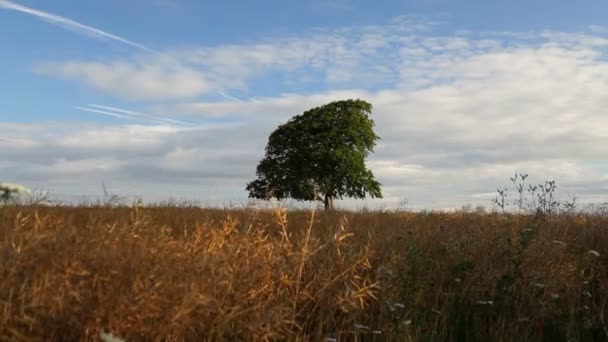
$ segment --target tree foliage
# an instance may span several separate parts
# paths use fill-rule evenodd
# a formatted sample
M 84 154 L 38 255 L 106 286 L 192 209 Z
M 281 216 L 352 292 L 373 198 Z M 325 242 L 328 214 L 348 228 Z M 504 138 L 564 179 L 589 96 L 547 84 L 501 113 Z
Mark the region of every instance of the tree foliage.
M 324 201 L 326 210 L 333 208 L 333 199 L 346 197 L 363 198 L 368 194 L 372 197 L 382 198 L 380 183 L 376 181 L 371 170 L 366 168 L 365 159 L 373 149 L 378 138 L 373 129 L 375 123 L 369 118 L 373 105 L 358 99 L 332 102 L 322 106 L 311 109 L 281 125 L 270 135 L 266 149 L 265 157 L 257 167 L 257 178 L 246 186 L 250 198 L 266 199 L 275 198 L 279 199 L 290 198 L 309 201 L 316 200 Z

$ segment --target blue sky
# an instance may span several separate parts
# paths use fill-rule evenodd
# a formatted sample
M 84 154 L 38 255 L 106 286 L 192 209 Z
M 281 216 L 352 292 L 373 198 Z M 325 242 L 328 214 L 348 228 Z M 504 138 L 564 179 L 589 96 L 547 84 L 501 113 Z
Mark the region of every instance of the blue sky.
M 608 12 L 608 4 L 598 1 L 582 1 L 575 3 L 564 1 L 470 1 L 460 2 L 436 0 L 384 1 L 372 4 L 366 1 L 233 1 L 202 1 L 158 0 L 154 1 L 104 1 L 83 3 L 79 1 L 30 1 L 17 4 L 65 17 L 128 39 L 160 52 L 168 49 L 245 43 L 293 35 L 302 35 L 316 28 L 325 29 L 370 25 L 381 25 L 399 15 L 421 16 L 430 21 L 441 23 L 436 31 L 452 34 L 462 29 L 475 32 L 510 31 L 520 32 L 551 29 L 570 31 L 586 30 L 592 25 L 604 25 L 608 19 L 602 14 Z M 47 22 L 27 14 L 5 10 L 1 11 L 2 26 L 0 41 L 3 46 L 3 61 L 0 71 L 4 77 L 1 86 L 3 109 L 10 120 L 69 119 L 89 118 L 73 108 L 75 98 L 88 98 L 94 102 L 121 101 L 69 82 L 58 81 L 32 72 L 32 67 L 41 62 L 83 58 L 97 60 L 126 57 L 142 52 L 130 46 L 110 40 L 101 41 Z M 284 87 L 277 85 L 272 76 L 258 80 L 260 86 L 244 95 L 280 93 Z M 302 87 L 307 91 L 315 91 L 314 87 Z M 30 101 L 34 96 L 38 101 Z
M 605 139 L 604 90 L 608 90 L 606 55 L 608 44 L 608 4 L 601 1 L 456 1 L 432 0 L 392 1 L 219 1 L 158 0 L 147 1 L 0 1 L 0 76 L 0 124 L 8 134 L 0 142 L 0 179 L 47 189 L 61 198 L 71 199 L 99 195 L 102 180 L 119 194 L 157 200 L 170 197 L 219 203 L 246 201 L 243 185 L 253 176 L 257 160 L 262 157 L 266 137 L 276 125 L 306 109 L 339 98 L 362 97 L 374 104 L 377 129 L 383 139 L 369 164 L 385 187 L 385 201 L 347 202 L 343 205 L 394 205 L 406 198 L 415 207 L 444 208 L 470 203 L 488 204 L 490 193 L 516 171 L 530 173 L 533 180 L 556 178 L 564 192 L 593 202 L 608 197 Z

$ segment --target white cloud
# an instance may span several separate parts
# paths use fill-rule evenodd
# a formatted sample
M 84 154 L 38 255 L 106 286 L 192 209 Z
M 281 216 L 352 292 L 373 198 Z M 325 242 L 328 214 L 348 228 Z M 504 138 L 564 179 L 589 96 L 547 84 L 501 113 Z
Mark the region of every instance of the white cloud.
M 194 97 L 205 93 L 210 89 L 210 85 L 202 74 L 198 71 L 168 62 L 148 65 L 144 64 L 136 64 L 125 61 L 118 61 L 107 64 L 96 62 L 86 62 L 73 61 L 61 63 L 46 63 L 36 67 L 36 71 L 50 75 L 58 76 L 63 78 L 79 80 L 91 86 L 115 95 L 133 99 L 146 100 L 161 100 Z
M 32 165 L 63 160 L 86 165 L 92 160 L 114 160 L 113 168 L 93 170 L 88 180 L 110 176 L 126 191 L 140 189 L 156 199 L 166 197 L 169 189 L 198 198 L 245 201 L 244 184 L 254 176 L 256 163 L 262 157 L 268 134 L 280 123 L 305 110 L 337 99 L 362 98 L 373 104 L 377 132 L 382 138 L 368 163 L 384 186 L 387 202 L 408 198 L 411 205 L 440 208 L 453 207 L 469 202 L 489 204 L 488 192 L 509 184 L 508 180 L 516 171 L 529 173 L 531 183 L 555 178 L 562 191 L 594 199 L 608 199 L 608 163 L 604 161 L 608 151 L 608 118 L 603 114 L 608 106 L 608 81 L 607 40 L 592 34 L 573 34 L 548 31 L 512 34 L 433 36 L 424 22 L 403 19 L 381 26 L 325 31 L 307 36 L 255 43 L 173 51 L 152 58 L 110 63 L 71 62 L 55 65 L 63 76 L 84 81 L 97 88 L 130 98 L 150 99 L 195 97 L 219 90 L 225 100 L 194 99 L 171 103 L 148 104 L 145 112 L 154 116 L 212 120 L 224 123 L 217 127 L 202 129 L 161 125 L 89 126 L 76 129 L 20 124 L 2 131 L 15 131 L 12 137 L 30 142 L 0 141 L 0 146 L 20 148 L 8 156 L 2 173 L 14 176 L 17 183 L 40 178 L 56 182 L 78 178 L 55 170 L 52 178 Z M 281 91 L 264 91 L 275 95 L 251 97 L 258 80 L 275 84 Z M 127 116 L 138 112 L 97 105 L 86 108 Z M 23 164 L 32 173 L 16 171 L 15 164 Z M 225 124 L 235 119 L 241 121 L 241 128 Z M 165 184 L 155 193 L 151 188 L 155 184 Z M 234 98 L 226 89 L 238 93 Z
M 104 157 L 100 158 L 88 158 L 73 160 L 68 160 L 64 158 L 59 158 L 49 165 L 38 165 L 30 170 L 52 176 L 55 175 L 68 176 L 73 175 L 80 176 L 93 173 L 97 171 L 105 172 L 114 171 L 118 171 L 120 167 L 126 163 L 125 161 L 120 161 L 111 157 Z
M 77 81 L 110 94 L 128 99 L 144 100 L 189 98 L 206 95 L 212 92 L 224 93 L 228 90 L 252 91 L 256 81 L 262 79 L 269 73 L 282 73 L 274 82 L 298 85 L 298 81 L 313 74 L 320 74 L 313 81 L 333 86 L 348 87 L 354 82 L 362 82 L 368 85 L 387 82 L 387 78 L 394 78 L 396 70 L 386 65 L 379 65 L 378 61 L 391 62 L 399 57 L 391 50 L 413 39 L 413 35 L 428 28 L 432 23 L 419 18 L 399 17 L 385 25 L 329 30 L 313 30 L 306 35 L 290 37 L 273 37 L 260 42 L 182 49 L 173 49 L 149 56 L 105 62 L 76 60 L 71 61 L 44 63 L 34 69 L 45 74 Z
M 431 53 L 401 66 L 418 70 L 428 82 L 423 86 L 412 87 L 407 84 L 377 91 L 356 90 L 332 91 L 312 95 L 286 94 L 277 97 L 255 98 L 240 102 L 201 102 L 177 105 L 176 111 L 194 116 L 241 116 L 267 122 L 267 135 L 275 125 L 304 110 L 337 99 L 361 97 L 374 104 L 374 118 L 381 141 L 369 164 L 384 184 L 387 194 L 393 198 L 409 197 L 413 201 L 432 206 L 443 206 L 484 199 L 471 196 L 509 184 L 508 179 L 515 171 L 528 172 L 535 183 L 547 179 L 556 179 L 564 191 L 597 198 L 608 173 L 608 163 L 601 162 L 608 152 L 607 119 L 603 113 L 608 104 L 608 100 L 604 95 L 608 90 L 608 66 L 597 39 L 581 39 L 576 42 L 561 35 L 551 35 L 553 40 L 519 46 L 483 43 L 484 49 L 438 55 Z M 471 40 L 462 47 L 479 45 Z M 413 78 L 404 77 L 404 82 Z

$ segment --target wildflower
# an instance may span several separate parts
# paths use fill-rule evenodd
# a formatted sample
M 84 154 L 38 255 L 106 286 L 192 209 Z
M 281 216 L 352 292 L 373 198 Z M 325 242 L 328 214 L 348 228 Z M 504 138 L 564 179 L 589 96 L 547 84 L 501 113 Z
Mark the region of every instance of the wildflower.
M 600 257 L 600 253 L 594 250 L 589 250 L 588 253 L 595 257 Z
M 102 331 L 100 333 L 100 339 L 104 342 L 124 342 L 124 340 L 116 336 L 115 336 L 111 333 L 106 333 Z
M 553 244 L 558 245 L 562 247 L 568 246 L 566 245 L 568 244 L 562 241 L 557 240 L 553 240 L 552 242 Z
M 17 184 L 0 182 L 0 199 L 6 201 L 10 199 L 13 194 L 29 194 L 31 193 L 29 189 L 23 186 Z
M 493 305 L 493 301 L 489 300 L 480 300 L 476 302 L 479 304 L 482 305 Z
M 412 321 L 410 320 L 404 320 L 406 321 L 402 321 L 402 325 L 403 324 L 407 326 L 408 326 L 412 324 Z
M 538 288 L 543 289 L 547 286 L 546 285 L 541 283 L 535 283 L 534 286 Z
M 553 293 L 552 295 L 551 293 L 551 298 L 555 300 L 558 299 L 559 299 L 560 295 L 559 297 L 559 294 Z
M 592 298 L 592 294 L 588 291 L 584 291 L 583 294 L 585 296 L 589 298 Z
M 403 310 L 405 307 L 405 305 L 400 303 L 396 303 L 392 304 L 388 301 L 386 302 L 389 307 L 389 310 L 392 312 L 396 311 L 398 309 Z
M 370 328 L 364 325 L 363 325 L 356 323 L 355 322 L 354 326 L 356 329 L 365 330 L 370 330 Z
M 374 330 L 373 329 L 372 334 L 378 335 L 382 334 L 382 331 L 380 330 Z
M 28 194 L 32 192 L 27 188 L 27 187 L 17 184 L 12 183 L 0 182 L 0 191 L 2 191 L 12 193 L 26 193 Z
M 462 281 L 462 279 L 460 278 L 456 278 L 453 280 L 457 283 L 461 283 Z

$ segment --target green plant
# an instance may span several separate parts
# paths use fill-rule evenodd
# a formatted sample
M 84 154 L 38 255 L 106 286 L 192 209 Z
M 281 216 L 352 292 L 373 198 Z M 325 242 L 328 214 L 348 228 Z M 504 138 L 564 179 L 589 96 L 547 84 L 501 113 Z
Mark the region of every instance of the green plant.
M 116 206 L 121 204 L 125 199 L 125 197 L 122 197 L 117 194 L 113 193 L 110 193 L 107 188 L 105 182 L 102 182 L 103 198 L 103 205 L 108 206 Z
M 525 184 L 529 174 L 524 174 L 516 172 L 513 177 L 509 178 L 517 194 L 512 203 L 519 214 L 523 214 L 526 210 L 536 214 L 542 216 L 558 212 L 561 207 L 565 210 L 572 213 L 576 208 L 576 198 L 574 197 L 567 201 L 561 203 L 556 197 L 557 184 L 555 180 L 548 180 L 543 183 L 537 185 Z M 503 189 L 497 189 L 497 196 L 492 199 L 492 203 L 502 210 L 503 215 L 509 208 L 509 203 L 507 200 L 509 193 L 508 187 Z M 529 196 L 529 199 L 526 198 L 526 191 Z
M 517 199 L 516 199 L 514 204 L 517 206 L 518 212 L 519 213 L 521 213 L 524 208 L 524 204 L 525 198 L 524 193 L 525 183 L 528 176 L 528 174 L 520 174 L 516 172 L 514 176 L 515 177 L 510 178 L 511 181 L 514 185 L 517 191 L 518 195 Z
M 538 185 L 539 192 L 537 193 L 538 205 L 537 212 L 541 212 L 543 214 L 550 214 L 556 211 L 560 207 L 560 202 L 554 198 L 557 187 L 555 180 L 550 180 Z
M 508 195 L 508 190 L 509 189 L 506 188 L 502 189 L 497 189 L 498 196 L 493 199 L 493 203 L 498 206 L 501 210 L 503 214 L 505 213 L 506 203 L 506 198 Z
M 310 201 L 318 200 L 323 202 L 326 210 L 333 209 L 333 199 L 346 197 L 363 198 L 368 194 L 372 197 L 382 197 L 380 183 L 376 181 L 371 170 L 366 168 L 365 159 L 372 150 L 379 138 L 373 130 L 374 122 L 370 118 L 372 105 L 362 100 L 347 100 L 333 102 L 307 111 L 294 117 L 286 123 L 280 126 L 270 135 L 266 149 L 265 157 L 256 168 L 257 179 L 249 183 L 246 188 L 251 198 L 264 199 L 275 198 L 279 199 L 288 198 Z

